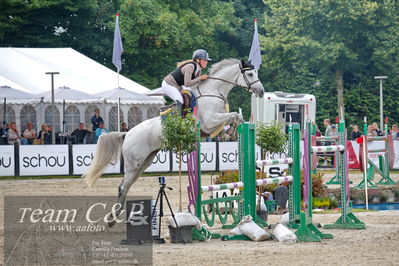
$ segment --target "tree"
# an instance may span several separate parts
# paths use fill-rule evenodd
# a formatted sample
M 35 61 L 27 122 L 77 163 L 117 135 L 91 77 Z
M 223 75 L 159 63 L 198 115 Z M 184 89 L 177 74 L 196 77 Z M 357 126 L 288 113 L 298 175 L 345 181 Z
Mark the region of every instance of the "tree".
M 118 8 L 119 4 L 119 0 L 106 1 L 88 0 L 84 1 L 74 0 L 62 1 L 64 0 L 34 0 L 30 1 L 14 0 L 2 0 L 0 7 L 0 44 L 4 47 L 10 46 L 19 47 L 71 47 L 102 63 L 110 63 L 112 55 L 113 28 L 109 24 L 113 19 L 113 15 Z
M 306 0 L 302 1 L 278 0 L 265 0 L 266 5 L 271 9 L 266 12 L 266 26 L 267 34 L 261 41 L 267 55 L 267 62 L 264 67 L 272 78 L 271 82 L 276 81 L 286 83 L 286 80 L 298 76 L 312 81 L 312 86 L 319 84 L 323 81 L 329 83 L 333 80 L 338 104 L 337 112 L 343 117 L 345 109 L 344 90 L 345 78 L 350 78 L 377 70 L 379 67 L 386 68 L 380 60 L 376 61 L 376 57 L 385 58 L 399 51 L 392 43 L 392 39 L 397 39 L 397 37 L 388 36 L 386 31 L 393 33 L 398 31 L 397 17 L 398 4 L 394 1 L 384 1 L 384 3 L 369 0 L 349 1 L 342 0 L 328 1 L 320 1 Z M 387 51 L 379 46 L 391 47 Z M 353 79 L 350 83 L 357 83 Z M 325 90 L 321 93 L 330 93 Z M 397 54 L 393 57 L 397 59 Z
M 167 150 L 173 152 L 177 154 L 179 159 L 179 192 L 180 196 L 179 201 L 179 212 L 183 211 L 182 210 L 182 193 L 181 170 L 182 158 L 183 154 L 188 154 L 195 150 L 195 146 L 197 135 L 195 120 L 191 113 L 186 114 L 185 118 L 182 118 L 178 112 L 174 111 L 162 119 L 162 150 Z

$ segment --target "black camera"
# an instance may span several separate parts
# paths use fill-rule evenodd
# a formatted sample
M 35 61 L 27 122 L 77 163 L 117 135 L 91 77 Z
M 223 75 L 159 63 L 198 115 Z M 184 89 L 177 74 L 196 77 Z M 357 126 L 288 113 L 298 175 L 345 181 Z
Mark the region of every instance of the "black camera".
M 164 185 L 165 183 L 165 177 L 163 176 L 159 176 L 158 178 L 159 184 Z

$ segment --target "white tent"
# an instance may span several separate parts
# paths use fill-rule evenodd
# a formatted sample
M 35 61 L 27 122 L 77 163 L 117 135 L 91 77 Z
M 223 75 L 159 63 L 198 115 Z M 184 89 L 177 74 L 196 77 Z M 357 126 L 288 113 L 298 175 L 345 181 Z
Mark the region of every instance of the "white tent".
M 154 97 L 152 97 L 142 94 L 130 91 L 123 88 L 117 88 L 110 90 L 100 93 L 94 95 L 97 97 L 102 98 L 108 103 L 117 103 L 120 99 L 122 104 L 128 102 L 128 103 L 139 104 L 153 104 L 154 100 Z
M 47 72 L 59 72 L 60 74 L 54 76 L 55 88 L 65 86 L 87 93 L 93 94 L 108 90 L 117 86 L 117 73 L 76 51 L 71 48 L 0 48 L 0 75 L 26 89 L 32 93 L 41 93 L 47 90 L 51 89 L 51 80 L 50 76 L 45 74 Z M 145 93 L 150 90 L 120 74 L 119 86 L 137 93 Z M 162 99 L 158 98 L 159 102 Z
M 15 100 L 20 100 L 33 99 L 38 97 L 30 93 L 13 88 L 9 86 L 0 86 L 0 90 L 1 92 L 0 97 L 3 98 Z
M 54 90 L 54 96 L 55 102 L 62 102 L 64 99 L 66 103 L 95 103 L 100 101 L 100 98 L 80 91 L 74 90 L 68 87 L 61 87 L 59 88 Z M 43 102 L 51 103 L 52 99 L 51 91 L 47 91 L 37 95 L 38 98 L 42 99 Z
M 66 117 L 66 126 L 67 130 L 76 128 L 80 122 L 84 122 L 88 126 L 95 109 L 99 108 L 106 123 L 110 128 L 116 128 L 115 111 L 120 97 L 121 101 L 120 112 L 122 121 L 128 122 L 128 126 L 131 127 L 144 120 L 159 114 L 158 108 L 164 104 L 164 99 L 160 97 L 152 97 L 143 95 L 150 90 L 131 80 L 121 75 L 119 81 L 120 88 L 114 89 L 117 85 L 117 73 L 70 48 L 0 48 L 0 96 L 6 96 L 7 109 L 0 105 L 0 116 L 6 114 L 7 122 L 16 121 L 18 128 L 23 129 L 27 121 L 36 121 L 36 127 L 43 123 L 49 123 L 54 115 L 56 119 L 54 127 L 59 131 L 63 116 Z M 51 106 L 51 76 L 45 72 L 59 72 L 54 78 L 54 89 L 55 106 Z M 29 94 L 21 94 L 25 91 Z

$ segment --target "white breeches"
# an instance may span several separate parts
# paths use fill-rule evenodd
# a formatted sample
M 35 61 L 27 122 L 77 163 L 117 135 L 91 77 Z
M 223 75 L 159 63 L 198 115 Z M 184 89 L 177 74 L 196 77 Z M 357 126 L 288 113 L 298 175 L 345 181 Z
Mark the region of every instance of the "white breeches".
M 175 87 L 170 85 L 164 81 L 162 83 L 162 88 L 168 97 L 175 101 L 180 101 L 178 102 L 183 103 L 183 99 L 181 94 L 179 90 Z M 191 91 L 191 88 L 189 87 L 182 86 L 184 90 L 185 89 Z

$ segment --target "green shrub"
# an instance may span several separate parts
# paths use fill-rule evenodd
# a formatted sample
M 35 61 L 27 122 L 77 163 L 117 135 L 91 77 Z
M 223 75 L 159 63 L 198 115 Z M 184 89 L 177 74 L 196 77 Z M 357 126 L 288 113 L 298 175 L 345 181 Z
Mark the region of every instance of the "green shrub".
M 220 173 L 222 174 L 215 177 L 214 182 L 216 184 L 222 184 L 227 183 L 238 182 L 239 180 L 239 171 L 237 170 L 226 170 L 228 171 L 223 171 Z
M 395 196 L 397 202 L 398 200 L 399 202 L 399 184 L 396 185 L 391 188 L 391 189 Z

